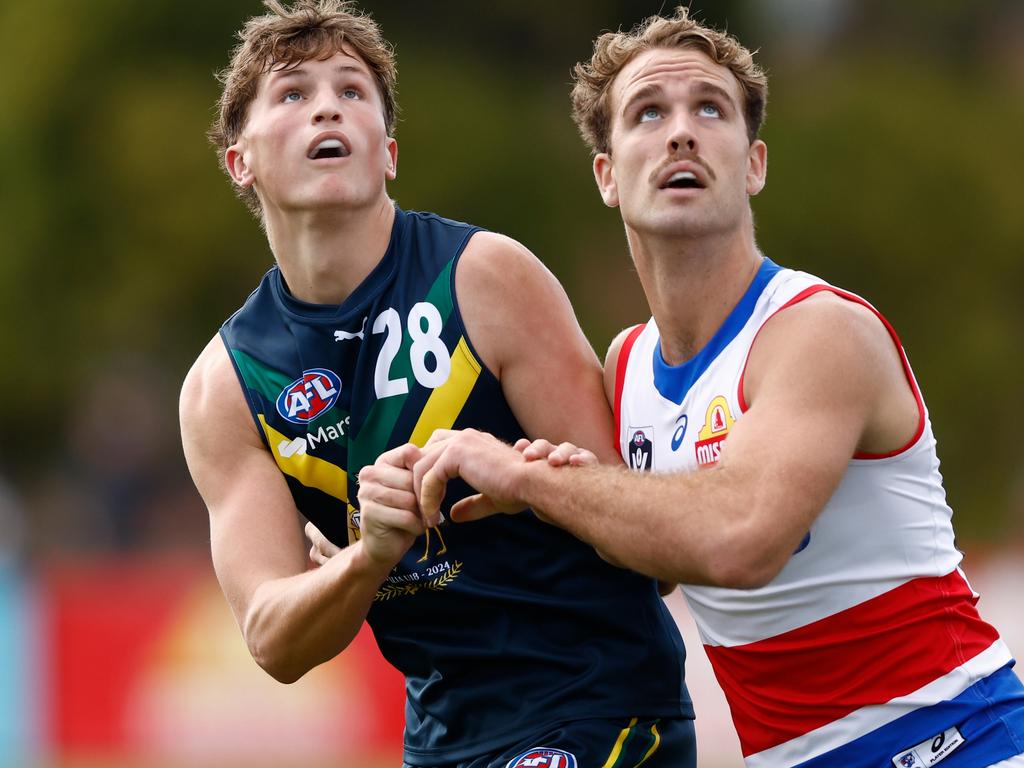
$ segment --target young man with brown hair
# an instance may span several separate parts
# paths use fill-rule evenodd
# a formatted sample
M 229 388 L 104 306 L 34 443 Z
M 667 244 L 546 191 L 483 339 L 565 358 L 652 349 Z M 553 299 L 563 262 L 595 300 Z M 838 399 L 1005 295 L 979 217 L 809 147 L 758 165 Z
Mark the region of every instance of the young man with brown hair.
M 445 482 L 458 475 L 486 495 L 466 498 L 450 511 L 454 519 L 469 520 L 531 504 L 548 518 L 628 567 L 683 586 L 713 666 L 729 702 L 748 767 L 1024 767 L 1024 691 L 1005 643 L 975 610 L 976 596 L 961 573 L 927 410 L 896 332 L 868 303 L 813 276 L 781 268 L 758 252 L 749 200 L 766 184 L 767 147 L 757 138 L 766 100 L 766 78 L 737 40 L 697 23 L 680 7 L 672 18 L 653 17 L 632 32 L 600 36 L 591 61 L 578 66 L 572 106 L 581 132 L 594 151 L 594 175 L 605 205 L 620 208 L 629 245 L 653 318 L 615 338 L 605 362 L 605 386 L 615 411 L 618 448 L 633 470 L 593 465 L 596 457 L 571 445 L 539 440 L 524 453 L 478 432 L 438 433 L 414 469 L 425 522 L 432 523 Z
M 233 184 L 261 220 L 277 263 L 199 356 L 180 395 L 182 436 L 190 471 L 210 510 L 212 557 L 218 578 L 253 656 L 273 677 L 288 683 L 343 650 L 367 620 L 385 657 L 407 677 L 405 761 L 408 765 L 495 768 L 645 765 L 651 768 L 693 765 L 692 709 L 683 682 L 682 642 L 652 580 L 607 564 L 587 545 L 538 519 L 495 519 L 476 527 L 424 526 L 418 512 L 410 467 L 436 428 L 479 427 L 512 441 L 545 433 L 594 448 L 611 461 L 611 415 L 602 391 L 600 367 L 558 282 L 523 246 L 508 238 L 430 214 L 403 211 L 389 198 L 386 187 L 397 171 L 393 56 L 375 23 L 346 1 L 301 0 L 290 7 L 267 1 L 268 13 L 247 22 L 224 81 L 220 113 L 210 133 Z M 317 567 L 310 571 L 298 513 L 306 516 Z M 469 490 L 454 488 L 446 506 Z

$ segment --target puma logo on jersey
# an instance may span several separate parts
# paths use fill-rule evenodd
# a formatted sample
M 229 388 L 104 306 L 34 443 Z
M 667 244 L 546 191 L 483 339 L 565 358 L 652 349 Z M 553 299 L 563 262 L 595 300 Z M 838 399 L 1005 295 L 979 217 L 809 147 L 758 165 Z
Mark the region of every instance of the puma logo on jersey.
M 361 331 L 352 333 L 339 330 L 334 331 L 334 337 L 335 341 L 341 341 L 355 339 L 357 338 L 361 340 L 365 339 L 365 329 L 367 320 L 364 316 Z

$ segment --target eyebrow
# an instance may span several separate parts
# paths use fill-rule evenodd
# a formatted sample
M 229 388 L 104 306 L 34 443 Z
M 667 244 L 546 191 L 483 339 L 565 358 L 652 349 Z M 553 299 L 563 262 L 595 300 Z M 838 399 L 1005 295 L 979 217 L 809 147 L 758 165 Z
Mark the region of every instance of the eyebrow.
M 713 95 L 723 99 L 735 109 L 737 105 L 733 95 L 729 93 L 726 89 L 712 83 L 704 81 L 700 81 L 695 87 L 695 92 L 700 95 Z
M 629 96 L 623 105 L 620 113 L 626 116 L 637 102 L 662 97 L 664 92 L 660 85 L 650 84 L 641 88 Z M 694 94 L 700 96 L 716 96 L 724 100 L 736 110 L 738 106 L 733 96 L 725 89 L 715 84 L 705 81 L 700 81 L 693 86 Z
M 309 72 L 300 65 L 295 67 L 288 67 L 281 69 L 273 70 L 269 73 L 272 80 L 278 81 L 309 76 Z M 336 73 L 354 73 L 370 79 L 370 75 L 362 69 L 353 65 L 341 65 L 334 70 Z
M 625 115 L 631 110 L 636 102 L 642 101 L 663 96 L 663 90 L 660 85 L 650 84 L 641 88 L 629 96 L 629 97 L 624 103 L 621 110 L 621 114 Z

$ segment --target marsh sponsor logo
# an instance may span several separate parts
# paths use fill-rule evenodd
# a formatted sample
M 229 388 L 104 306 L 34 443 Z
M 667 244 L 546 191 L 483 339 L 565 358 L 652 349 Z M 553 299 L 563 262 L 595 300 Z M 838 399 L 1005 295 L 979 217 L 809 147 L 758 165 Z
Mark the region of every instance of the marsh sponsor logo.
M 332 442 L 344 436 L 348 429 L 350 417 L 346 416 L 334 424 L 322 425 L 314 432 L 288 440 L 281 440 L 277 446 L 277 450 L 280 456 L 286 459 L 298 456 L 302 456 L 317 449 L 323 443 Z

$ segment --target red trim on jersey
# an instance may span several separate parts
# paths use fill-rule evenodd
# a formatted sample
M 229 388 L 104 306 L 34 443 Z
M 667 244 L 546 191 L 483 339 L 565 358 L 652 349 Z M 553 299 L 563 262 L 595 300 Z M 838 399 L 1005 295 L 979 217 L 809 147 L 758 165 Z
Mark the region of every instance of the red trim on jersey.
M 917 429 L 909 441 L 897 449 L 884 453 L 854 452 L 853 459 L 882 459 L 894 457 L 906 451 L 916 443 L 924 432 L 925 422 L 925 411 L 923 398 L 912 372 L 905 350 L 894 328 L 884 316 L 868 302 L 856 295 L 829 285 L 820 284 L 812 286 L 800 292 L 768 317 L 755 334 L 742 369 L 738 386 L 738 401 L 741 412 L 746 412 L 749 408 L 744 396 L 744 380 L 750 354 L 757 337 L 768 321 L 778 313 L 794 305 L 819 292 L 828 291 L 844 299 L 861 305 L 870 310 L 881 322 L 889 334 L 900 356 L 904 372 L 917 404 L 919 416 Z
M 628 359 L 632 348 L 637 338 L 646 326 L 640 323 L 632 329 L 624 340 L 619 352 L 616 364 L 616 372 L 614 398 L 615 440 L 614 447 L 616 451 L 621 454 L 621 402 Z
M 998 638 L 998 632 L 980 618 L 974 606 L 978 599 L 957 569 L 943 577 L 922 577 L 906 583 L 882 595 L 831 616 L 771 638 L 735 647 L 704 646 L 728 700 L 744 757 L 771 748 L 841 718 L 862 707 L 884 703 L 917 690 L 957 668 L 991 646 Z

